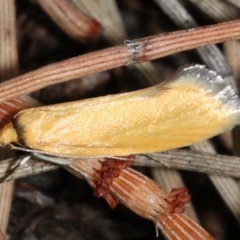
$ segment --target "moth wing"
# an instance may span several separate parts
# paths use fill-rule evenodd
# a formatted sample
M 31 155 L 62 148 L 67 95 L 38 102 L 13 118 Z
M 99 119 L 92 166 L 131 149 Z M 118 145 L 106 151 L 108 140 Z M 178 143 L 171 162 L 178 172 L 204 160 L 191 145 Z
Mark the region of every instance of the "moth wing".
M 133 154 L 162 151 L 185 146 L 198 142 L 230 129 L 239 122 L 239 102 L 236 94 L 222 77 L 200 65 L 195 65 L 181 69 L 170 79 L 156 86 L 134 92 L 91 99 L 64 104 L 38 108 L 21 112 L 16 118 L 18 125 L 21 129 L 22 137 L 25 141 L 25 146 L 51 154 L 56 154 L 75 157 L 84 156 L 122 156 Z

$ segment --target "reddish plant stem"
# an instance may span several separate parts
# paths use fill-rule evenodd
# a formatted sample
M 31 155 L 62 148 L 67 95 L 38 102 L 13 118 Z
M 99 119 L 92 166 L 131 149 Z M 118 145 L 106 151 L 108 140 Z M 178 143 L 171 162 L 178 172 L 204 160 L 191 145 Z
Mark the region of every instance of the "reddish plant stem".
M 101 27 L 99 23 L 85 14 L 80 10 L 66 0 L 37 0 L 42 7 L 49 15 L 57 25 L 71 37 L 76 40 L 82 42 L 92 42 L 97 38 L 100 33 Z
M 32 92 L 45 87 L 49 85 L 58 83 L 85 76 L 91 74 L 134 63 L 148 61 L 169 55 L 175 53 L 188 50 L 207 45 L 236 39 L 240 39 L 240 20 L 237 20 L 228 22 L 191 29 L 156 35 L 145 38 L 132 41 L 126 41 L 125 45 L 109 48 L 69 59 L 53 64 L 47 66 L 31 72 L 12 79 L 4 83 L 0 84 L 0 90 L 1 94 L 0 98 L 0 102 L 2 102 L 18 96 Z

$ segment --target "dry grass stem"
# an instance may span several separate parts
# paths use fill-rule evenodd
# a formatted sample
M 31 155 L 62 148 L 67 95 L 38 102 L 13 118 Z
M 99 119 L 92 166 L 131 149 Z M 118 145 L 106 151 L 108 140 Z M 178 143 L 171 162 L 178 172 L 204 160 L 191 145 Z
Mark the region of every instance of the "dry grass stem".
M 0 82 L 1 82 L 12 77 L 15 77 L 18 73 L 18 56 L 16 38 L 15 8 L 15 4 L 14 0 L 10 0 L 8 1 L 0 1 L 0 62 Z M 13 190 L 14 186 L 14 181 L 9 182 L 0 184 L 0 227 L 2 235 L 5 235 L 7 229 L 9 218 L 12 201 Z M 7 154 L 4 149 L 0 149 L 0 159 L 4 159 Z M 0 116 L 2 116 L 3 111 L 8 112 L 9 109 L 8 106 L 4 106 L 7 108 L 3 109 L 1 107 Z M 6 118 L 0 120 L 3 125 L 3 121 Z
M 14 181 L 8 181 L 10 182 L 5 182 L 0 184 L 0 213 L 1 211 L 0 223 L 1 229 L 3 233 L 7 233 L 6 232 L 8 225 L 10 212 L 12 201 L 13 192 L 14 186 Z
M 0 81 L 6 80 L 10 78 L 15 77 L 18 73 L 18 55 L 16 50 L 17 48 L 15 26 L 15 8 L 14 1 L 12 0 L 8 0 L 10 1 L 1 1 L 0 4 L 0 52 L 1 50 L 0 59 Z
M 228 60 L 232 68 L 237 84 L 238 91 L 239 93 L 240 87 L 240 72 L 239 68 L 240 60 L 240 51 L 239 49 L 240 45 L 238 41 L 231 41 L 227 43 L 224 43 L 224 50 L 226 57 Z M 240 129 L 238 125 L 233 131 L 234 147 L 234 153 L 238 156 L 240 156 Z
M 171 168 L 175 169 L 184 170 L 207 173 L 238 178 L 240 178 L 240 158 L 231 156 L 221 155 L 216 154 L 216 152 L 210 153 L 206 151 L 197 151 L 175 150 L 166 152 L 149 154 L 143 155 L 138 155 L 137 159 L 140 165 L 143 161 L 143 165 L 154 166 L 163 166 L 167 168 Z
M 134 63 L 148 61 L 165 56 L 178 52 L 187 50 L 202 46 L 240 38 L 240 34 L 239 30 L 240 24 L 240 20 L 234 20 L 236 21 L 227 22 L 206 27 L 202 27 L 190 30 L 178 31 L 166 34 L 162 34 L 132 41 L 128 41 L 125 45 L 106 49 L 83 55 L 50 65 L 20 76 L 1 84 L 0 87 L 1 94 L 0 98 L 0 102 L 2 102 L 21 95 L 29 93 L 50 85 L 53 84 L 84 76 L 92 73 L 106 70 Z
M 233 72 L 234 75 L 237 82 L 238 91 L 239 93 L 240 85 L 240 72 L 239 68 L 240 60 L 240 51 L 239 49 L 240 45 L 238 41 L 231 41 L 227 43 L 224 43 L 224 50 L 226 57 L 228 60 L 232 68 Z M 235 155 L 240 156 L 240 127 L 238 126 L 233 129 L 233 135 L 234 149 L 233 151 Z M 238 188 L 240 189 L 239 179 L 238 182 Z
M 209 175 L 209 177 L 212 182 L 227 205 L 232 212 L 237 221 L 240 223 L 240 200 L 239 202 L 240 196 L 240 189 L 237 183 L 234 179 L 227 177 L 213 175 Z M 206 142 L 195 144 L 190 148 L 196 151 L 199 151 L 213 153 L 217 153 L 209 142 L 205 141 Z
M 232 20 L 239 18 L 240 14 L 240 10 L 231 4 L 230 3 L 218 0 L 204 0 L 200 1 L 196 0 L 188 0 L 191 2 L 203 12 L 211 18 L 218 22 L 220 22 Z
M 99 36 L 101 28 L 98 22 L 91 18 L 81 11 L 65 0 L 54 0 L 50 1 L 46 0 L 38 0 L 38 2 L 41 6 L 49 15 L 58 26 L 66 33 L 71 37 L 76 40 L 82 42 L 91 42 L 95 40 Z
M 239 67 L 240 61 L 240 45 L 239 41 L 230 41 L 223 44 L 224 49 L 224 53 L 233 71 L 233 74 L 237 82 L 238 87 L 240 84 L 240 71 Z
M 1 161 L 0 164 L 0 180 L 3 181 L 7 181 L 24 177 L 30 176 L 57 169 L 59 166 L 51 164 L 51 163 L 40 161 L 35 158 L 32 157 L 26 162 L 23 161 L 23 157 L 19 157 L 17 158 L 9 158 Z
M 239 8 L 240 8 L 240 4 L 239 0 L 226 0 L 226 1 Z
M 111 0 L 99 1 L 94 1 L 74 0 L 70 0 L 79 10 L 84 12 L 91 16 L 95 19 L 101 24 L 102 28 L 102 36 L 112 44 L 110 45 L 117 45 L 121 44 L 125 40 L 127 36 L 121 16 L 117 5 L 115 1 Z M 107 16 L 112 16 L 110 17 L 105 17 Z
M 212 153 L 196 151 L 176 150 L 166 152 L 149 154 L 143 155 L 137 155 L 134 165 L 139 166 L 159 167 L 164 168 L 192 171 L 231 177 L 240 178 L 240 158 L 238 157 L 228 156 Z M 37 165 L 35 166 L 33 161 L 29 161 L 28 163 L 22 165 L 11 174 L 6 180 L 18 178 L 24 176 L 30 176 L 38 172 Z M 11 169 L 15 167 L 14 160 L 17 164 L 21 159 L 19 157 L 15 159 L 7 159 L 1 162 L 0 163 L 0 178 L 3 178 L 5 174 L 9 174 Z M 51 164 L 46 164 L 39 162 L 43 169 L 39 169 L 39 172 L 51 170 L 57 168 L 55 167 L 51 168 Z
M 0 240 L 5 240 L 5 238 L 1 230 L 0 231 Z

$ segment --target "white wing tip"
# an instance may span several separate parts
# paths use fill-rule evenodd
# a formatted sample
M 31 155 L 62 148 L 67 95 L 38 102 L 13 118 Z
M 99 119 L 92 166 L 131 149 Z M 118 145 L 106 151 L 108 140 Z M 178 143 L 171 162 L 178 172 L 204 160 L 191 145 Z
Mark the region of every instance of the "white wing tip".
M 230 85 L 227 80 L 223 78 L 216 72 L 208 69 L 203 65 L 195 64 L 197 65 L 191 65 L 181 68 L 175 73 L 171 79 L 174 82 L 180 82 L 178 81 L 187 82 L 192 81 L 203 88 L 216 99 L 219 100 L 236 114 L 238 115 L 238 117 L 240 122 L 240 104 L 237 93 L 235 91 Z

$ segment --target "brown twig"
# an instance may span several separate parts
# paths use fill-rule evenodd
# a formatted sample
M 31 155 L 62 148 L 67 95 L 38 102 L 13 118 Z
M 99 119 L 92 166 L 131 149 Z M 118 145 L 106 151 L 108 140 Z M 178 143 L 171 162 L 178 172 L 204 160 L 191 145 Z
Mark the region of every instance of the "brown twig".
M 5 238 L 1 230 L 0 231 L 0 240 L 5 240 Z
M 112 46 L 121 44 L 126 38 L 127 35 L 124 26 L 123 20 L 118 7 L 117 3 L 114 1 L 107 1 L 101 2 L 103 1 L 89 1 L 75 0 L 71 0 L 71 1 L 79 10 L 84 12 L 98 21 L 101 25 L 103 30 L 101 34 Z M 110 17 L 105 17 L 107 16 L 112 16 Z
M 127 168 L 119 172 L 117 176 L 113 177 L 109 183 L 109 177 L 107 180 L 109 184 L 105 194 L 122 203 L 133 211 L 139 215 L 152 221 L 155 223 L 156 227 L 160 229 L 166 238 L 166 239 L 171 240 L 177 239 L 182 240 L 189 240 L 197 237 L 203 240 L 212 240 L 213 237 L 188 218 L 181 213 L 184 211 L 184 205 L 190 201 L 190 196 L 185 188 L 174 189 L 168 194 L 158 185 L 154 181 L 131 169 Z M 72 161 L 71 165 L 65 168 L 77 176 L 83 176 L 90 184 L 93 188 L 97 188 L 94 181 L 96 177 L 96 170 L 101 171 L 102 163 L 98 160 L 77 159 Z M 87 165 L 85 162 L 89 161 Z
M 0 81 L 3 81 L 9 78 L 16 76 L 18 73 L 18 56 L 16 40 L 15 14 L 15 4 L 13 0 L 7 1 L 1 1 L 0 4 L 0 53 L 1 51 L 0 58 Z M 1 233 L 0 238 L 3 239 L 7 229 L 12 201 L 13 190 L 14 186 L 14 181 L 9 182 L 0 184 L 0 225 Z M 0 158 L 3 159 L 6 157 L 7 153 L 5 149 L 0 149 L 1 156 Z M 4 109 L 1 109 L 1 116 Z M 0 120 L 0 124 L 2 123 Z
M 63 30 L 71 37 L 76 40 L 82 42 L 91 42 L 95 40 L 98 36 L 100 32 L 101 28 L 100 24 L 96 21 L 88 16 L 84 13 L 65 0 L 54 0 L 50 1 L 46 0 L 38 0 L 38 2 L 41 6 L 49 15 L 58 26 Z
M 174 32 L 166 34 L 162 34 L 132 41 L 127 41 L 125 45 L 110 48 L 98 51 L 73 58 L 54 64 L 50 65 L 20 76 L 0 85 L 0 90 L 1 94 L 0 98 L 0 102 L 2 102 L 18 96 L 32 92 L 49 85 L 84 76 L 92 73 L 106 70 L 134 63 L 148 61 L 165 56 L 178 52 L 187 50 L 202 46 L 231 40 L 240 38 L 240 20 L 234 20 L 236 21 L 227 22 L 206 27 L 202 27 L 194 29 Z

